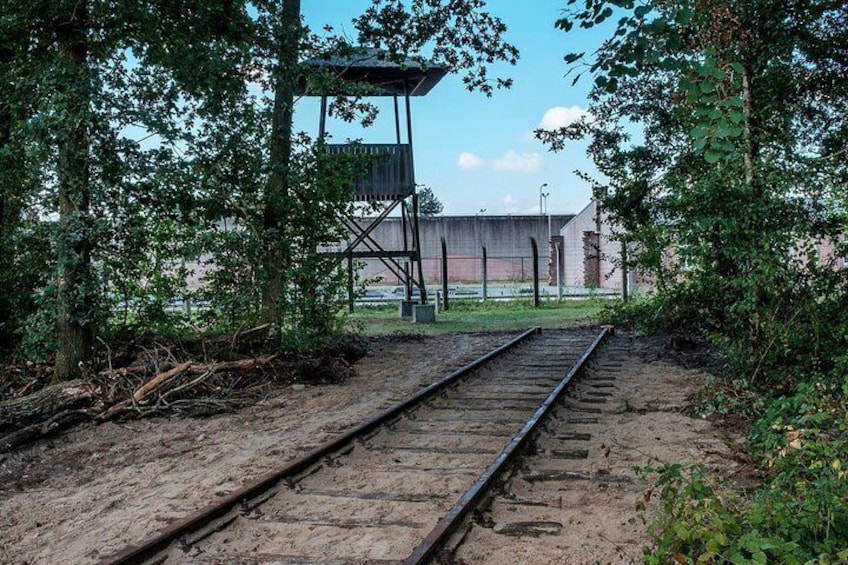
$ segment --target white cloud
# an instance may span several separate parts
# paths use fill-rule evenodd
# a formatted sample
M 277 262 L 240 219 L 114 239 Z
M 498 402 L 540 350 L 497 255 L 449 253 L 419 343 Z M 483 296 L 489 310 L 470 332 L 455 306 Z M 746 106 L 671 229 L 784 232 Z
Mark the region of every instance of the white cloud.
M 546 130 L 555 130 L 569 125 L 579 120 L 587 115 L 587 110 L 577 105 L 569 107 L 563 107 L 559 106 L 551 108 L 545 112 L 539 125 L 540 128 Z
M 492 170 L 504 172 L 531 173 L 541 171 L 544 167 L 544 163 L 542 157 L 537 153 L 524 153 L 520 154 L 511 149 L 504 153 L 501 157 L 493 159 L 485 159 L 469 152 L 464 152 L 460 154 L 457 160 L 457 164 L 461 169 L 468 170 L 476 170 L 484 167 Z
M 507 194 L 503 199 L 503 209 L 504 213 L 509 214 L 515 214 L 519 212 L 518 203 L 518 199 L 511 194 Z
M 459 155 L 457 162 L 459 167 L 465 170 L 472 170 L 477 169 L 485 165 L 485 161 L 473 153 L 468 152 L 464 152 Z
M 538 204 L 528 206 L 526 201 L 521 200 L 512 194 L 506 194 L 501 200 L 501 213 L 512 215 L 535 215 L 540 213 Z
M 509 150 L 501 157 L 492 161 L 491 164 L 492 168 L 499 171 L 512 172 L 537 172 L 543 169 L 543 161 L 538 153 L 518 154 L 513 150 Z

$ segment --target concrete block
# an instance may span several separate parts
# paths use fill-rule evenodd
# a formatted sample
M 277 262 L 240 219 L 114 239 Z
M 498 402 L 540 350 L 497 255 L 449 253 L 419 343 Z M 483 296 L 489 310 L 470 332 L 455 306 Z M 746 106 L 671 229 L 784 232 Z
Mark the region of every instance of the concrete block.
M 419 303 L 415 300 L 400 300 L 400 317 L 404 319 L 413 317 L 413 307 Z
M 412 322 L 415 323 L 436 323 L 435 305 L 429 304 L 422 305 L 418 304 L 413 307 Z

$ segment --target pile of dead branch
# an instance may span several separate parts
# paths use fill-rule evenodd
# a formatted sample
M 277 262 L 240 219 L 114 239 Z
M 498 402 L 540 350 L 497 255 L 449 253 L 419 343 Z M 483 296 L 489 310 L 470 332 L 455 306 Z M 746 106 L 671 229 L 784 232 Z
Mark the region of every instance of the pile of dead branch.
M 232 411 L 258 402 L 291 383 L 337 383 L 346 380 L 353 372 L 351 364 L 365 353 L 361 344 L 351 342 L 308 355 L 283 355 L 271 354 L 217 361 L 209 361 L 210 351 L 220 354 L 214 342 L 191 347 L 180 344 L 155 343 L 151 347 L 139 348 L 135 355 L 108 353 L 101 370 L 84 370 L 83 379 L 48 385 L 50 368 L 31 364 L 6 368 L 5 377 L 0 379 L 4 394 L 0 401 L 0 453 L 11 451 L 38 439 L 52 435 L 80 422 L 101 422 L 117 419 L 140 418 L 159 415 L 200 416 Z M 228 356 L 239 355 L 230 348 Z

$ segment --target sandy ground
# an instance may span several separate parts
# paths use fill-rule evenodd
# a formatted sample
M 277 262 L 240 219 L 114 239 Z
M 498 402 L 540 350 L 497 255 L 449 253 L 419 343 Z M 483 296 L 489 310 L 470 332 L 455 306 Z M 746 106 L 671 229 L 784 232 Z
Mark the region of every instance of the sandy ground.
M 39 443 L 28 450 L 0 457 L 0 564 L 90 563 L 144 537 L 172 521 L 208 504 L 210 494 L 224 495 L 252 479 L 305 452 L 350 427 L 516 335 L 491 333 L 426 337 L 421 339 L 375 341 L 370 354 L 355 364 L 357 375 L 342 385 L 288 388 L 257 405 L 238 413 L 199 419 L 157 419 L 81 427 L 56 439 Z
M 291 565 L 396 564 L 407 558 L 520 429 L 568 368 L 592 341 L 595 332 L 574 330 L 561 332 L 547 331 L 535 336 L 455 386 L 355 445 L 352 452 L 333 458 L 319 470 L 297 482 L 293 488 L 281 488 L 263 504 L 235 518 L 228 527 L 193 545 L 190 551 L 172 547 L 164 564 L 217 564 L 222 563 Z
M 260 404 L 237 413 L 202 419 L 159 419 L 83 427 L 24 451 L 0 457 L 0 563 L 91 563 L 208 503 L 210 494 L 221 496 L 329 438 L 511 338 L 515 334 L 458 334 L 417 339 L 376 341 L 372 353 L 355 365 L 357 375 L 343 384 L 282 390 Z M 606 360 L 621 372 L 614 394 L 602 408 L 614 428 L 595 431 L 589 449 L 600 452 L 579 463 L 587 473 L 632 474 L 632 466 L 654 461 L 705 460 L 716 466 L 732 465 L 725 438 L 707 422 L 683 415 L 688 397 L 696 391 L 703 374 L 655 359 L 648 346 L 631 341 L 638 363 L 628 362 L 627 372 L 620 369 L 621 360 Z M 632 478 L 611 489 L 593 487 L 556 495 L 584 512 L 567 517 L 560 514 L 548 521 L 560 521 L 571 535 L 546 535 L 529 540 L 494 533 L 495 528 L 476 528 L 458 556 L 467 563 L 617 563 L 635 560 L 647 538 L 634 504 L 649 486 Z M 472 543 L 479 534 L 501 539 L 495 555 Z M 491 511 L 496 523 L 510 523 L 497 512 L 516 513 L 507 506 L 500 510 L 496 504 Z M 543 498 L 551 494 L 540 491 L 526 494 Z
M 742 440 L 715 427 L 710 421 L 687 416 L 691 397 L 698 391 L 705 374 L 657 359 L 657 345 L 648 340 L 618 334 L 605 345 L 538 439 L 535 454 L 527 459 L 471 530 L 456 554 L 458 564 L 486 563 L 491 565 L 534 564 L 603 564 L 640 563 L 643 548 L 649 541 L 645 528 L 659 500 L 650 479 L 636 469 L 674 463 L 703 463 L 724 476 L 730 476 L 740 467 L 732 455 Z

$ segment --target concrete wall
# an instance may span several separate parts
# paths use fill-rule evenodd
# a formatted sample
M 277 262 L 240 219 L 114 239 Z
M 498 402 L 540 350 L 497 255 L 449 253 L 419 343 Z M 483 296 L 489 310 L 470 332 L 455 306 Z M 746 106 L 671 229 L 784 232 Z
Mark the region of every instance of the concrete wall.
M 530 237 L 535 237 L 539 250 L 539 271 L 542 284 L 547 283 L 549 271 L 548 216 L 533 215 L 529 216 L 441 216 L 419 219 L 423 267 L 426 283 L 436 283 L 441 281 L 441 237 L 445 238 L 448 250 L 449 266 L 449 282 L 478 282 L 482 280 L 482 246 L 486 245 L 488 261 L 488 277 L 490 281 L 532 281 L 532 255 Z M 403 250 L 403 237 L 400 217 L 386 219 L 373 230 L 372 236 L 384 249 Z M 359 276 L 364 278 L 383 277 L 383 284 L 398 284 L 397 278 L 378 260 L 369 259 Z M 555 236 L 561 227 L 574 216 L 568 215 L 552 215 L 550 219 L 551 233 Z M 366 219 L 361 225 L 370 225 Z
M 833 268 L 840 269 L 846 269 L 846 257 L 839 254 L 838 244 L 829 240 L 820 240 L 816 242 L 816 250 L 823 265 L 832 262 Z
M 560 234 L 563 238 L 564 272 L 564 285 L 569 286 L 587 286 L 587 264 L 597 257 L 599 270 L 598 285 L 601 288 L 621 290 L 623 282 L 619 266 L 621 257 L 621 243 L 614 238 L 607 214 L 600 210 L 597 201 L 593 200 L 560 230 Z M 597 248 L 587 249 L 585 242 L 587 235 L 597 236 Z M 631 274 L 628 285 L 631 289 L 635 281 Z
M 806 264 L 810 258 L 806 251 L 807 248 L 811 247 L 811 251 L 815 253 L 816 259 L 816 263 L 820 266 L 831 265 L 834 269 L 842 270 L 846 268 L 846 257 L 840 255 L 840 247 L 844 240 L 840 238 L 840 240 L 836 241 L 824 239 L 818 239 L 809 241 L 805 244 L 800 241 L 793 257 L 799 266 Z

